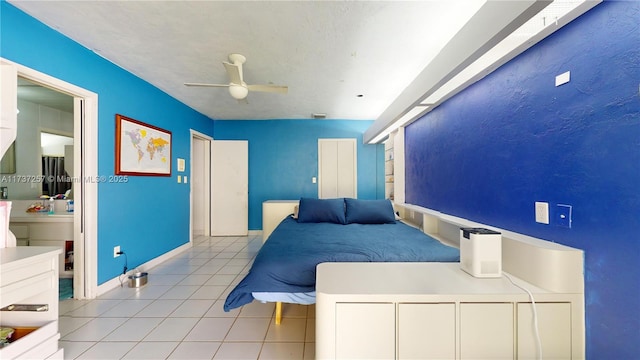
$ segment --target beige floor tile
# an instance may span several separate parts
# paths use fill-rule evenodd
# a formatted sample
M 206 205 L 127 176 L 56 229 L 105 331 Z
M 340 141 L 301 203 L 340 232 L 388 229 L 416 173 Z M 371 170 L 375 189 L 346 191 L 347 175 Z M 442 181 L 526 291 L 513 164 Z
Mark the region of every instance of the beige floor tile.
M 200 360 L 212 359 L 215 354 L 219 348 L 222 342 L 181 342 L 171 354 L 168 359 Z
M 315 318 L 308 318 L 307 321 L 306 325 L 305 338 L 305 342 L 315 342 L 315 328 L 316 322 Z
M 282 343 L 277 342 L 275 343 L 265 343 L 262 348 L 259 358 L 261 360 L 299 360 L 303 358 L 304 350 L 304 343 Z
M 114 359 L 121 359 L 128 352 L 138 343 L 134 342 L 98 342 L 80 355 L 76 358 L 79 359 L 93 360 L 106 359 L 111 360 Z
M 170 315 L 184 300 L 169 300 L 160 299 L 154 301 L 135 315 L 137 317 L 166 317 Z
M 198 323 L 199 319 L 195 318 L 166 318 L 147 335 L 144 339 L 146 341 L 180 341 L 184 339 L 194 327 Z
M 273 316 L 275 311 L 275 303 L 261 303 L 257 301 L 253 301 L 253 302 L 245 305 L 241 308 L 239 317 L 269 317 L 269 318 Z
M 237 318 L 226 337 L 224 341 L 264 341 L 270 320 L 269 318 Z
M 208 311 L 203 317 L 232 317 L 234 318 L 238 316 L 240 312 L 239 308 L 234 309 L 226 313 L 223 308 L 225 300 L 219 299 L 210 307 Z
M 278 325 L 276 325 L 274 319 L 271 319 L 269 327 L 265 341 L 270 342 L 304 342 L 305 340 L 306 327 L 307 319 L 293 318 L 288 318 Z
M 174 312 L 169 315 L 171 317 L 195 317 L 200 318 L 204 316 L 215 301 L 213 300 L 193 300 L 189 299 L 184 301 Z
M 112 308 L 101 315 L 101 317 L 132 317 L 154 301 L 153 299 L 125 299 L 115 307 Z
M 127 318 L 95 318 L 63 337 L 62 340 L 75 341 L 99 341 L 128 320 Z
M 164 320 L 161 318 L 130 318 L 112 332 L 102 339 L 102 341 L 140 341 L 160 323 Z
M 159 359 L 166 359 L 173 351 L 177 347 L 179 343 L 177 342 L 140 342 L 135 345 L 122 359 L 130 359 L 135 360 L 150 359 L 154 360 Z
M 218 299 L 227 287 L 228 286 L 210 285 L 203 285 L 196 291 L 190 296 L 190 299 L 203 299 L 214 300 Z
M 160 297 L 160 299 L 187 299 L 195 292 L 200 288 L 200 285 L 189 285 L 185 286 L 181 285 L 176 285 L 169 290 Z
M 214 359 L 222 359 L 226 360 L 241 359 L 243 360 L 258 359 L 259 354 L 263 343 L 230 343 L 224 342 L 220 347 L 218 351 L 214 357 Z
M 187 335 L 184 339 L 184 341 L 223 341 L 235 320 L 234 318 L 202 318 Z

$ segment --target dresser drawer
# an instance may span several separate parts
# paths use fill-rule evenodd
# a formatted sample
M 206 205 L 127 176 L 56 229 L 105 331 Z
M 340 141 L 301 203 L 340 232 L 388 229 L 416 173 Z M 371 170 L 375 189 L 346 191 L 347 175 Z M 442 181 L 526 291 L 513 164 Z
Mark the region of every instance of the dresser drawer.
M 56 270 L 57 266 L 56 257 L 45 257 L 38 260 L 32 261 L 24 261 L 12 266 L 3 266 L 2 268 L 0 280 L 0 287 L 4 288 L 6 286 L 15 283 L 20 283 L 26 279 L 42 274 L 48 273 L 52 270 Z
M 13 342 L 9 345 L 0 349 L 0 359 L 44 359 L 52 355 L 58 351 L 58 340 L 61 336 L 58 332 L 58 322 L 55 320 L 42 326 Z M 12 326 L 9 324 L 2 324 L 5 326 Z
M 0 302 L 0 307 L 22 302 L 44 292 L 54 290 L 56 286 L 55 282 L 59 281 L 55 277 L 55 272 L 51 270 L 50 271 L 23 279 L 19 282 L 15 282 L 0 288 L 0 292 L 2 295 Z

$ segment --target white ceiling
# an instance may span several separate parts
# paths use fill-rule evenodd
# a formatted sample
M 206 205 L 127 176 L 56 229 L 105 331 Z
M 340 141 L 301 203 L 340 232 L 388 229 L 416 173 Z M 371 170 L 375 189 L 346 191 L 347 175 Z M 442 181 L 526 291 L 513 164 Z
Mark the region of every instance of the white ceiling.
M 310 118 L 312 113 L 326 113 L 329 119 L 376 119 L 485 1 L 247 1 L 31 1 L 9 0 L 13 5 L 114 63 L 154 85 L 189 106 L 214 119 L 289 119 Z M 289 86 L 289 94 L 249 93 L 248 104 L 237 103 L 224 88 L 195 88 L 183 86 L 184 82 L 228 83 L 228 79 L 222 63 L 230 53 L 240 53 L 248 57 L 244 69 L 244 80 L 250 84 L 276 84 Z
M 449 69 L 446 74 L 430 75 L 430 69 L 442 69 L 452 63 L 464 63 L 477 54 L 459 59 L 464 51 L 487 50 L 487 45 L 497 43 L 552 0 L 505 1 L 461 0 L 393 1 L 66 1 L 7 0 L 12 4 L 103 57 L 152 84 L 182 102 L 213 119 L 303 119 L 322 112 L 330 119 L 357 119 L 376 120 L 376 130 L 411 109 L 426 91 L 435 91 L 443 79 L 459 70 Z M 247 103 L 239 103 L 231 97 L 225 88 L 184 87 L 184 82 L 229 83 L 223 63 L 231 52 L 245 55 L 244 80 L 249 84 L 272 84 L 289 86 L 288 95 L 250 92 Z M 549 23 L 550 15 L 540 12 L 532 21 Z M 520 12 L 534 2 L 525 18 Z M 436 86 L 425 89 L 425 78 Z M 558 2 L 573 3 L 577 0 L 554 0 Z

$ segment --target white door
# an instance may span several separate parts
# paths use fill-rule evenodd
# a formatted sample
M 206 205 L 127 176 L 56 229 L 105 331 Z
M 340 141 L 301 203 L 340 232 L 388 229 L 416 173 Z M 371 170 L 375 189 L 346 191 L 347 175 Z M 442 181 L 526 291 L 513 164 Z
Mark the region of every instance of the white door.
M 318 142 L 318 194 L 319 198 L 331 198 L 344 197 L 357 198 L 357 166 L 356 139 L 319 139 Z
M 211 236 L 246 236 L 248 232 L 248 141 L 215 141 L 211 142 L 211 177 L 212 181 L 211 190 Z
M 193 134 L 192 139 L 191 179 L 192 228 L 192 236 L 210 236 L 210 209 L 209 202 L 211 198 L 210 191 L 211 187 L 210 180 L 211 169 L 210 152 L 210 140 Z

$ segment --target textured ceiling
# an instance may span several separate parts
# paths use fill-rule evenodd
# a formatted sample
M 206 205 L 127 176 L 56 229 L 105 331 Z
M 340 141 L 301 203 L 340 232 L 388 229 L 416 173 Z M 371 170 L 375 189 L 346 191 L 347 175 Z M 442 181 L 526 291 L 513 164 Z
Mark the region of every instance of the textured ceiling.
M 481 5 L 483 1 L 251 1 L 24 1 L 9 0 L 13 5 L 121 67 L 140 77 L 196 110 L 214 119 L 291 119 L 310 118 L 312 113 L 326 113 L 329 119 L 376 119 L 429 62 Z M 228 83 L 228 79 L 222 63 L 230 53 L 239 53 L 248 57 L 244 69 L 244 80 L 250 84 L 273 84 L 289 86 L 289 94 L 249 93 L 248 104 L 237 103 L 224 88 L 195 88 L 183 86 L 184 82 Z

